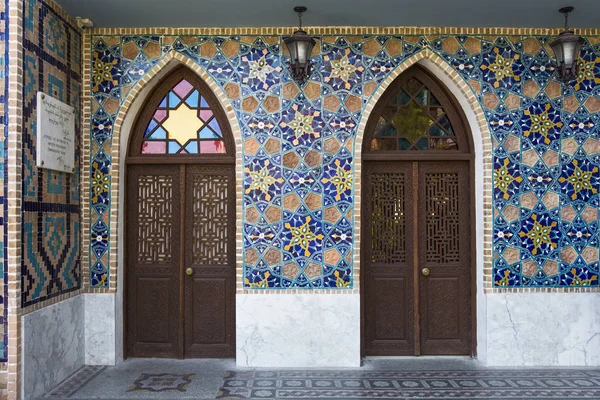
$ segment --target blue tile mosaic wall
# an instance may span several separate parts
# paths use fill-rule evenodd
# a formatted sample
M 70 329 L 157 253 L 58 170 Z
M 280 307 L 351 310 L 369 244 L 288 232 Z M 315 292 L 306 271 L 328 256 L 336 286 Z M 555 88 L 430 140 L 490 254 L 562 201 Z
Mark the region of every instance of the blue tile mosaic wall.
M 74 107 L 79 115 L 81 91 L 81 36 L 78 30 L 49 4 L 42 0 L 24 0 L 23 77 L 23 150 L 22 255 L 22 307 L 28 306 L 80 288 L 81 284 L 80 243 L 80 168 L 80 125 L 76 117 L 76 130 L 75 173 L 68 174 L 36 167 L 36 92 L 41 91 Z
M 177 51 L 202 66 L 229 96 L 239 122 L 244 143 L 243 239 L 245 288 L 353 288 L 354 182 L 355 136 L 364 107 L 381 82 L 406 59 L 427 48 L 443 58 L 471 87 L 483 107 L 492 136 L 494 177 L 493 202 L 493 282 L 496 287 L 567 287 L 598 286 L 598 221 L 600 146 L 599 130 L 600 94 L 600 43 L 597 37 L 583 45 L 579 61 L 581 73 L 575 81 L 563 85 L 555 79 L 547 44 L 552 37 L 426 36 L 363 36 L 317 37 L 319 44 L 313 57 L 314 73 L 301 88 L 290 78 L 280 36 L 95 36 L 91 38 L 93 108 L 91 170 L 91 286 L 97 288 L 109 287 L 109 218 L 111 207 L 110 149 L 114 122 L 128 91 L 167 53 Z

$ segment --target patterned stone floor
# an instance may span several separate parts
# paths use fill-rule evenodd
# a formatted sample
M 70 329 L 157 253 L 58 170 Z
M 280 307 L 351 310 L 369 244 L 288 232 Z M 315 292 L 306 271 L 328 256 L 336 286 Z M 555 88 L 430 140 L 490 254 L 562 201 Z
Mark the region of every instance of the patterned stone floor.
M 184 360 L 132 359 L 113 367 L 84 367 L 50 392 L 44 398 L 61 399 L 180 399 L 412 399 L 463 400 L 502 399 L 563 399 L 567 400 L 592 399 L 600 400 L 600 369 L 492 369 L 483 367 L 476 360 L 449 358 L 422 358 L 418 359 L 387 359 L 366 360 L 361 369 L 327 370 L 252 370 L 236 368 L 233 360 Z
M 600 399 L 600 371 L 562 370 L 485 370 L 481 371 L 371 371 L 367 372 L 347 371 L 261 371 L 229 372 L 217 397 L 223 399 L 413 399 L 592 399 Z

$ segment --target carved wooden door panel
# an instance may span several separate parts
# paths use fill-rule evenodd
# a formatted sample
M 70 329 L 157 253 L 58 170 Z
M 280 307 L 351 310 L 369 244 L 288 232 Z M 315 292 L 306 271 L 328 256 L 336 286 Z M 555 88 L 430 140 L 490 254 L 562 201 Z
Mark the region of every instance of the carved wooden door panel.
M 127 355 L 134 357 L 179 357 L 183 355 L 181 343 L 180 302 L 180 246 L 181 240 L 180 231 L 181 219 L 180 167 L 176 165 L 152 166 L 138 165 L 130 167 L 128 171 L 127 224 L 127 241 L 128 245 L 127 258 Z
M 127 266 L 126 270 L 127 288 L 126 302 L 127 306 L 127 357 L 163 357 L 172 358 L 233 357 L 235 353 L 235 192 L 234 166 L 230 165 L 165 165 L 130 165 L 128 171 L 127 224 Z
M 369 163 L 366 168 L 364 185 L 366 189 L 363 214 L 368 220 L 363 239 L 365 244 L 363 256 L 365 276 L 365 296 L 364 307 L 365 329 L 364 351 L 368 355 L 414 355 L 413 271 L 414 249 L 413 237 L 409 234 L 413 229 L 413 205 L 411 193 L 413 180 L 411 163 L 407 163 Z
M 186 178 L 185 269 L 186 269 L 184 302 L 185 328 L 185 357 L 233 357 L 235 353 L 235 192 L 234 166 L 224 166 L 187 166 Z
M 364 294 L 363 303 L 364 333 L 363 350 L 365 355 L 468 355 L 471 351 L 471 232 L 469 163 L 464 161 L 448 162 L 387 162 L 366 162 L 363 198 L 363 258 Z
M 470 187 L 468 162 L 427 162 L 419 163 L 419 245 L 419 267 L 420 273 L 419 286 L 421 354 L 428 355 L 450 354 L 455 355 L 470 354 L 471 326 L 471 263 L 470 259 L 471 243 L 469 232 L 471 228 L 470 213 Z M 422 272 L 425 268 L 430 272 L 425 277 Z

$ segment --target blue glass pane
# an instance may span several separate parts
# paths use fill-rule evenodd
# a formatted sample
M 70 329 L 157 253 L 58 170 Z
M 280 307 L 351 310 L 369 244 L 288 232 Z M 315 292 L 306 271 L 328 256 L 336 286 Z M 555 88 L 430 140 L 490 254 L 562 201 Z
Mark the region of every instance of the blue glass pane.
M 185 102 L 191 108 L 198 108 L 199 94 L 197 90 L 193 90 L 195 91 L 189 96 L 188 97 Z
M 181 100 L 175 93 L 171 91 L 169 94 L 169 108 L 172 109 L 173 109 L 177 108 L 181 101 Z
M 209 128 L 206 125 L 200 132 L 200 138 L 203 139 L 211 139 L 220 138 L 220 136 L 219 136 Z
M 155 129 L 158 124 L 157 123 L 153 118 L 148 125 L 147 129 L 144 136 L 146 137 L 147 136 Z
M 201 107 L 206 108 L 210 107 L 209 106 L 209 105 L 204 97 L 201 97 Z
M 197 154 L 198 152 L 198 142 L 194 140 L 188 143 L 185 148 L 190 154 Z
M 174 154 L 178 152 L 181 147 L 176 141 L 169 141 L 168 146 L 168 153 L 170 154 Z
M 221 135 L 221 131 L 220 126 L 219 126 L 217 121 L 216 118 L 214 118 L 210 121 L 209 125 L 217 134 Z
M 159 106 L 159 108 L 166 108 L 167 106 L 167 97 L 165 96 L 161 102 Z
M 167 138 L 167 134 L 165 130 L 161 127 L 160 127 L 148 138 L 153 139 L 165 139 Z

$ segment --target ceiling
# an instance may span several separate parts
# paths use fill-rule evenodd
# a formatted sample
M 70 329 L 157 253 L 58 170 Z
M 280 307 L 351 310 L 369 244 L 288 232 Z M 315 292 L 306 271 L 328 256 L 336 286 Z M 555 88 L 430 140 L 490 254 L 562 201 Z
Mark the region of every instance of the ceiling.
M 70 15 L 92 19 L 96 27 L 256 27 L 295 26 L 298 22 L 292 7 L 302 5 L 309 8 L 303 18 L 306 26 L 436 26 L 459 27 L 513 27 L 558 28 L 563 27 L 563 16 L 556 11 L 567 4 L 576 8 L 570 19 L 570 26 L 578 28 L 589 28 L 600 27 L 600 0 L 365 0 L 361 1 L 351 0 L 57 0 Z

